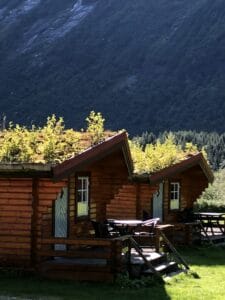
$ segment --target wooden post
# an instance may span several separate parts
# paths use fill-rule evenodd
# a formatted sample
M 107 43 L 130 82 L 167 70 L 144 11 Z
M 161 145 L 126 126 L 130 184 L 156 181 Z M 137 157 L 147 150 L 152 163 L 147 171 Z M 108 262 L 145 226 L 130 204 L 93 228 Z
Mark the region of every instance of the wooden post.
M 32 183 L 32 208 L 31 227 L 31 262 L 32 266 L 35 266 L 37 262 L 37 243 L 38 235 L 37 228 L 38 220 L 38 216 L 39 196 L 39 179 L 37 178 L 33 178 Z
M 153 229 L 155 230 L 155 244 L 156 252 L 159 252 L 160 250 L 160 229 L 158 228 Z
M 140 216 L 140 210 L 141 206 L 140 199 L 140 184 L 138 183 L 136 183 L 136 217 L 137 219 L 141 218 L 142 220 L 142 216 Z
M 128 248 L 127 259 L 127 263 L 129 278 L 131 278 L 132 274 L 130 273 L 132 273 L 131 258 L 131 247 L 132 249 L 130 238 L 128 241 Z

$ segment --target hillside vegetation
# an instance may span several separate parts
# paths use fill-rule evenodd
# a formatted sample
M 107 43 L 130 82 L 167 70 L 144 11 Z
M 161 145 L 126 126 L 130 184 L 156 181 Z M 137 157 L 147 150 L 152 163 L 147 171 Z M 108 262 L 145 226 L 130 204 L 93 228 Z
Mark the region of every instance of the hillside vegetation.
M 84 118 L 92 109 L 103 112 L 107 120 L 106 127 L 113 129 L 125 128 L 133 135 L 148 130 L 155 132 L 170 130 L 191 129 L 221 132 L 225 131 L 224 113 L 225 109 L 224 93 L 225 71 L 225 2 L 220 0 L 169 0 L 119 0 L 45 0 L 0 0 L 0 7 L 0 112 L 6 114 L 8 119 L 21 124 L 29 125 L 33 123 L 40 124 L 51 114 L 63 115 L 69 127 L 78 128 L 84 127 Z

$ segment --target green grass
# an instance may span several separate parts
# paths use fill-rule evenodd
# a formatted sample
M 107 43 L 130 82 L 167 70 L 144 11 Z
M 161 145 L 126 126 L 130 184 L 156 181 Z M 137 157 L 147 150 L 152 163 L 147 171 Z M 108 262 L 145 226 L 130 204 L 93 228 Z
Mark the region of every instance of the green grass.
M 50 297 L 55 297 L 56 299 L 75 300 L 96 300 L 105 299 L 109 300 L 113 299 L 126 300 L 142 300 L 150 299 L 159 300 L 164 299 L 183 300 L 198 300 L 205 299 L 216 300 L 225 299 L 225 254 L 224 256 L 225 248 L 220 247 L 212 247 L 208 248 L 189 248 L 181 249 L 181 252 L 186 260 L 191 264 L 191 273 L 187 275 L 183 274 L 177 276 L 170 280 L 165 285 L 153 282 L 149 288 L 121 288 L 117 285 L 78 283 L 62 281 L 52 281 L 26 276 L 17 276 L 13 273 L 3 272 L 0 275 L 0 295 L 26 296 L 30 299 L 37 299 L 41 296 L 51 299 Z
M 192 276 L 186 276 L 183 274 L 174 279 L 168 284 L 165 287 L 167 293 L 171 299 L 180 299 L 197 300 L 205 299 L 203 300 L 212 299 L 219 300 L 225 299 L 225 280 L 224 282 L 225 274 L 225 248 L 221 247 L 209 247 L 211 248 L 186 249 L 182 251 L 183 256 L 191 263 L 191 269 L 193 273 L 197 273 L 200 279 L 197 279 Z

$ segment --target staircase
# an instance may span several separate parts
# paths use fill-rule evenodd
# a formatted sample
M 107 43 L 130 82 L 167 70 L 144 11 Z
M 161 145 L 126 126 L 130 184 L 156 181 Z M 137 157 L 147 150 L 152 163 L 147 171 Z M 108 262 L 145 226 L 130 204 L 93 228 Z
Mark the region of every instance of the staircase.
M 154 275 L 154 273 L 158 273 L 161 276 L 165 275 L 169 275 L 173 273 L 176 273 L 181 270 L 178 265 L 175 261 L 169 261 L 167 255 L 163 253 L 161 253 L 153 252 L 151 248 L 144 248 L 146 249 L 142 249 L 142 252 L 145 257 L 150 264 L 151 264 L 154 269 L 150 268 L 146 264 L 142 258 L 139 254 L 135 249 L 132 249 L 131 254 L 130 274 L 132 278 L 137 278 L 143 276 Z
M 157 275 L 155 276 L 161 277 L 164 275 L 168 276 L 172 276 L 181 272 L 186 272 L 189 268 L 185 261 L 181 257 L 177 251 L 165 236 L 165 241 L 170 250 L 170 253 L 164 253 L 156 252 L 154 248 L 147 247 L 143 247 L 137 244 L 137 242 L 132 238 L 130 238 L 130 244 L 127 256 L 127 261 L 126 261 L 129 273 L 131 278 L 139 278 L 142 276 Z

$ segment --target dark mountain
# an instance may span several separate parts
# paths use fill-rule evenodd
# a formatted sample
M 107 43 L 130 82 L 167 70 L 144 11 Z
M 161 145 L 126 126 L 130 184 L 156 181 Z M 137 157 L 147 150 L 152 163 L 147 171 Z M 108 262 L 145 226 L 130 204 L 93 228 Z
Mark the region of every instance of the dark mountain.
M 133 134 L 148 130 L 155 131 L 188 129 L 225 131 L 224 113 L 225 109 L 225 0 L 84 0 L 0 0 L 0 112 L 5 113 L 10 120 L 27 124 L 40 122 L 52 113 L 63 116 L 68 126 L 79 127 L 84 126 L 83 120 L 91 110 L 101 111 L 107 120 L 107 126 L 113 129 L 125 128 Z

